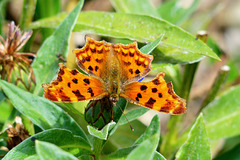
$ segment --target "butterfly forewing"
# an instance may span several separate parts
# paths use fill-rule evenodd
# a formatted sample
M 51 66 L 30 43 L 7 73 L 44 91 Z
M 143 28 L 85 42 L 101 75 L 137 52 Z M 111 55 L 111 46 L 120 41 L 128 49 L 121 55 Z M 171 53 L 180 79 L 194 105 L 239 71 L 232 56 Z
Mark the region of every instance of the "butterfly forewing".
M 124 92 L 119 95 L 125 98 L 129 101 L 142 106 L 155 110 L 171 114 L 181 114 L 186 112 L 186 105 L 185 100 L 178 97 L 174 91 L 171 83 L 166 83 L 164 79 L 164 73 L 159 73 L 157 77 L 151 81 L 149 82 L 135 82 L 128 84 L 127 85 L 123 87 L 123 91 Z
M 150 72 L 151 68 L 151 63 L 153 59 L 153 56 L 144 54 L 137 48 L 137 44 L 138 43 L 134 42 L 127 45 L 119 44 L 121 43 L 113 45 L 113 48 L 119 60 L 121 66 L 122 72 L 120 76 L 122 82 L 124 83 L 134 81 L 136 81 L 141 78 L 145 76 Z
M 90 77 L 81 73 L 75 69 L 73 70 L 67 68 L 62 64 L 60 62 L 59 66 L 60 68 L 58 72 L 57 79 L 52 82 L 47 84 L 43 84 L 44 92 L 44 96 L 48 99 L 53 101 L 62 102 L 75 102 L 83 100 L 100 99 L 105 96 L 108 95 L 102 81 L 94 77 Z
M 75 54 L 77 58 L 77 63 L 80 68 L 87 73 L 87 74 L 96 76 L 101 78 L 106 81 L 107 76 L 106 67 L 107 63 L 107 58 L 109 54 L 111 44 L 104 41 L 99 42 L 94 40 L 89 37 L 86 37 L 86 43 L 84 47 L 80 49 L 76 49 L 73 51 Z

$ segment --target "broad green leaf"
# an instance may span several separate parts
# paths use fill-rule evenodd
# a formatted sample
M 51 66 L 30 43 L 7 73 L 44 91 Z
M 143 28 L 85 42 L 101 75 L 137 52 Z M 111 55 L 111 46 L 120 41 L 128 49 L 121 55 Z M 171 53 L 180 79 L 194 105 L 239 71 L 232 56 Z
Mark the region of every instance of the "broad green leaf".
M 124 148 L 117 150 L 117 151 L 110 154 L 104 157 L 103 156 L 103 160 L 125 160 L 128 155 L 132 150 L 136 148 L 136 146 L 131 146 L 133 147 Z M 153 160 L 166 160 L 161 154 L 155 151 L 154 155 Z
M 128 123 L 128 121 L 130 122 L 138 118 L 147 112 L 149 109 L 144 107 L 139 107 L 139 108 L 131 110 L 125 114 L 126 116 L 126 117 L 124 116 L 121 117 L 117 124 L 118 125 L 123 125 L 127 123 Z M 127 117 L 127 119 L 125 118 Z
M 75 157 L 71 154 L 67 152 L 55 145 L 47 142 L 44 142 L 37 140 L 35 144 L 36 144 L 36 151 L 41 160 L 57 160 L 55 159 L 60 160 L 77 160 L 79 159 Z
M 188 135 L 188 137 L 186 141 L 183 145 L 179 150 L 176 155 L 176 159 L 181 160 L 189 159 L 192 160 L 211 160 L 211 157 L 210 146 L 208 138 L 207 133 L 204 122 L 203 116 L 201 113 L 196 120 L 196 121 L 192 127 Z
M 116 123 L 115 122 L 111 122 L 107 124 L 103 129 L 99 130 L 89 125 L 87 127 L 90 134 L 91 135 L 100 139 L 106 140 L 107 139 L 109 130 L 111 130 Z
M 7 100 L 2 100 L 4 101 L 0 101 L 0 122 L 4 123 L 5 122 L 7 121 L 11 112 L 11 107 L 8 102 Z
M 232 149 L 226 152 L 215 158 L 213 159 L 216 160 L 229 160 L 227 159 L 232 160 L 239 160 L 240 158 L 240 144 L 236 146 Z
M 235 62 L 239 60 L 236 58 L 237 59 L 233 58 L 236 60 L 229 60 L 227 65 L 230 67 L 230 71 L 227 78 L 226 83 L 232 83 L 237 80 L 237 79 L 239 75 L 239 67 L 237 66 L 237 62 Z
M 150 15 L 156 17 L 158 17 L 158 14 L 156 10 L 150 2 L 149 0 L 111 0 L 111 2 L 116 11 L 126 13 L 138 14 L 143 15 Z
M 24 115 L 28 117 L 33 123 L 37 125 L 44 130 L 52 128 L 64 128 L 71 131 L 73 134 L 78 135 L 84 138 L 84 139 L 88 139 L 83 131 L 72 118 L 59 107 L 57 105 L 50 101 L 42 97 L 37 96 L 18 88 L 14 85 L 2 80 L 0 80 L 0 85 L 7 96 L 16 109 Z
M 233 87 L 226 91 L 209 104 L 207 105 L 203 111 L 204 117 L 209 138 L 212 139 L 216 139 L 230 137 L 238 135 L 240 135 L 239 125 L 240 123 L 240 101 L 239 97 L 240 93 L 240 85 Z
M 37 155 L 33 155 L 31 156 L 30 156 L 24 159 L 25 160 L 40 160 L 40 157 Z
M 103 156 L 103 160 L 122 160 L 126 159 L 127 155 L 134 149 L 137 147 L 135 146 L 131 146 L 133 147 L 122 148 L 118 150 L 117 151 L 110 154 L 104 157 Z
M 140 49 L 141 52 L 145 54 L 150 54 L 160 43 L 164 35 L 161 35 L 159 38 L 152 42 L 144 46 Z
M 114 134 L 112 134 L 112 129 L 109 137 L 109 138 L 104 147 L 103 150 L 109 153 L 116 151 L 116 149 L 118 149 L 128 147 L 133 145 L 136 141 L 145 131 L 147 127 L 144 124 L 137 120 L 135 120 L 130 122 L 131 126 L 133 127 L 134 131 L 132 131 L 129 124 L 118 126 Z M 108 145 L 113 146 L 115 147 L 107 147 Z M 116 128 L 115 126 L 114 129 Z M 125 135 L 130 135 L 128 136 Z
M 158 152 L 156 150 L 153 158 L 153 160 L 166 160 L 166 158 Z
M 158 47 L 159 52 L 154 54 L 155 58 L 154 57 L 155 62 L 178 63 L 190 63 L 195 62 L 201 60 L 205 56 L 220 60 L 218 56 L 204 43 L 200 40 L 196 40 L 195 37 L 178 27 L 164 20 L 144 15 L 138 15 L 122 13 L 101 12 L 93 11 L 86 12 L 82 12 L 79 16 L 78 20 L 75 26 L 74 31 L 85 32 L 118 38 L 126 38 L 143 42 L 151 42 L 155 40 L 164 33 L 163 39 Z M 66 15 L 62 14 L 57 16 L 45 19 L 32 23 L 31 28 L 48 27 L 48 28 L 55 27 L 62 21 Z
M 152 120 L 150 124 L 144 133 L 135 143 L 135 144 L 139 144 L 143 142 L 145 140 L 156 134 L 158 134 L 160 137 L 160 121 L 158 115 L 155 115 Z
M 126 160 L 134 160 L 138 159 L 151 160 L 153 159 L 155 152 L 156 149 L 159 141 L 159 134 L 160 133 L 156 134 L 139 144 L 127 157 Z
M 68 50 L 68 42 L 70 38 L 70 35 L 77 19 L 81 9 L 83 5 L 83 0 L 81 0 L 78 4 L 73 10 L 63 21 L 57 28 L 55 32 L 48 38 L 46 39 L 39 50 L 38 50 L 36 59 L 35 60 L 32 65 L 36 79 L 36 86 L 34 92 L 36 94 L 40 94 L 42 91 L 42 87 L 40 86 L 44 83 L 50 82 L 56 75 L 58 68 L 59 59 L 56 55 L 60 54 L 64 57 L 66 57 Z
M 86 152 L 91 153 L 91 146 L 83 138 L 78 136 L 74 136 L 70 131 L 62 129 L 50 129 L 37 134 L 27 139 L 14 148 L 10 151 L 8 153 L 3 159 L 4 160 L 23 159 L 30 157 L 35 157 L 36 153 L 35 148 L 35 140 L 43 141 L 55 144 L 56 145 L 62 149 L 67 150 L 73 149 L 76 148 L 84 149 Z
M 188 19 L 191 15 L 197 8 L 199 3 L 199 0 L 194 0 L 190 6 L 184 6 L 183 1 L 175 0 L 170 0 L 172 1 L 168 1 L 162 4 L 158 7 L 157 11 L 161 18 L 162 18 L 174 24 L 180 25 Z
M 3 102 L 5 100 L 5 96 L 2 90 L 1 89 L 0 87 L 0 105 L 2 101 Z

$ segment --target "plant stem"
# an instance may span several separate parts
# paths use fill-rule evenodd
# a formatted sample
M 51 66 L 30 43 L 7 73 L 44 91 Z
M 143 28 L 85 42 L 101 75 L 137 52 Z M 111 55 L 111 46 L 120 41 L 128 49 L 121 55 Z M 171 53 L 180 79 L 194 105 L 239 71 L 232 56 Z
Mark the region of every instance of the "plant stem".
M 185 78 L 183 78 L 181 90 L 180 95 L 182 98 L 186 99 L 187 103 L 188 101 L 190 92 L 192 85 L 193 80 L 199 63 L 198 61 L 197 63 L 189 64 L 188 63 L 185 67 L 185 69 L 183 77 Z
M 227 77 L 230 70 L 229 66 L 225 65 L 223 66 L 222 66 L 219 72 L 217 77 L 216 78 L 214 83 L 207 96 L 203 102 L 201 106 L 201 108 L 199 112 L 200 113 L 204 107 L 208 105 L 216 96 L 221 86 L 224 82 Z
M 93 148 L 95 155 L 95 160 L 100 160 L 102 149 L 103 140 L 100 139 L 96 137 L 94 137 L 94 141 Z
M 22 12 L 20 20 L 20 25 L 21 29 L 26 29 L 31 23 L 33 18 L 34 12 L 35 14 L 36 0 L 24 0 L 23 5 Z
M 175 116 L 171 116 L 169 121 L 168 123 L 168 127 L 169 131 L 164 138 L 161 148 L 161 153 L 168 159 L 172 158 L 173 155 L 176 151 L 178 147 L 175 144 L 178 138 L 179 134 L 182 129 L 182 122 L 184 118 L 184 115 L 173 115 Z M 183 98 L 188 102 L 188 100 L 192 84 L 194 78 L 199 62 L 192 64 L 187 64 L 185 67 L 184 73 L 181 90 L 180 95 Z

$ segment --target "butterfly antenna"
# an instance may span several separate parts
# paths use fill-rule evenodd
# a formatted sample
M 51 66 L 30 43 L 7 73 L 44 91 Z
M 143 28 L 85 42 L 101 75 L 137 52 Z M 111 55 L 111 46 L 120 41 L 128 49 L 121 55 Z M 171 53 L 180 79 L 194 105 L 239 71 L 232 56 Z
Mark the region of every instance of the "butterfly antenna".
M 134 129 L 127 118 L 122 109 L 119 105 L 116 104 L 116 106 L 118 106 L 122 112 L 128 123 L 132 131 L 134 131 Z

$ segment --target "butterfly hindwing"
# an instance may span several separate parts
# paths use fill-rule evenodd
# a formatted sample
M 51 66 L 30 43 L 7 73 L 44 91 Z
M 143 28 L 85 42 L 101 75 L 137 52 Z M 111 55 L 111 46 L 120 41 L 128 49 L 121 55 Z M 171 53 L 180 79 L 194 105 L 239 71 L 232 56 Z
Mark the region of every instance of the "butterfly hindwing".
M 44 96 L 48 99 L 59 102 L 75 102 L 83 100 L 99 99 L 107 95 L 107 93 L 102 81 L 94 77 L 88 76 L 81 73 L 75 69 L 73 70 L 67 68 L 61 63 L 60 62 L 59 67 L 60 68 L 57 75 L 57 79 L 52 82 L 47 84 L 43 84 L 44 92 Z
M 173 89 L 172 83 L 166 83 L 164 79 L 164 73 L 159 73 L 157 77 L 156 78 L 149 82 L 135 82 L 128 84 L 127 85 L 123 87 L 123 93 L 120 94 L 121 97 L 125 98 L 129 101 L 136 104 L 155 110 L 171 114 L 181 114 L 186 112 L 186 104 L 185 100 L 177 96 Z
M 122 71 L 121 77 L 121 81 L 125 83 L 127 80 L 127 82 L 136 81 L 141 78 L 145 76 L 150 72 L 151 68 L 151 63 L 153 59 L 153 56 L 151 55 L 144 54 L 139 50 L 137 46 L 137 42 L 134 42 L 127 45 L 120 44 L 120 43 L 113 45 L 113 47 L 114 51 L 118 58 L 120 62 Z

